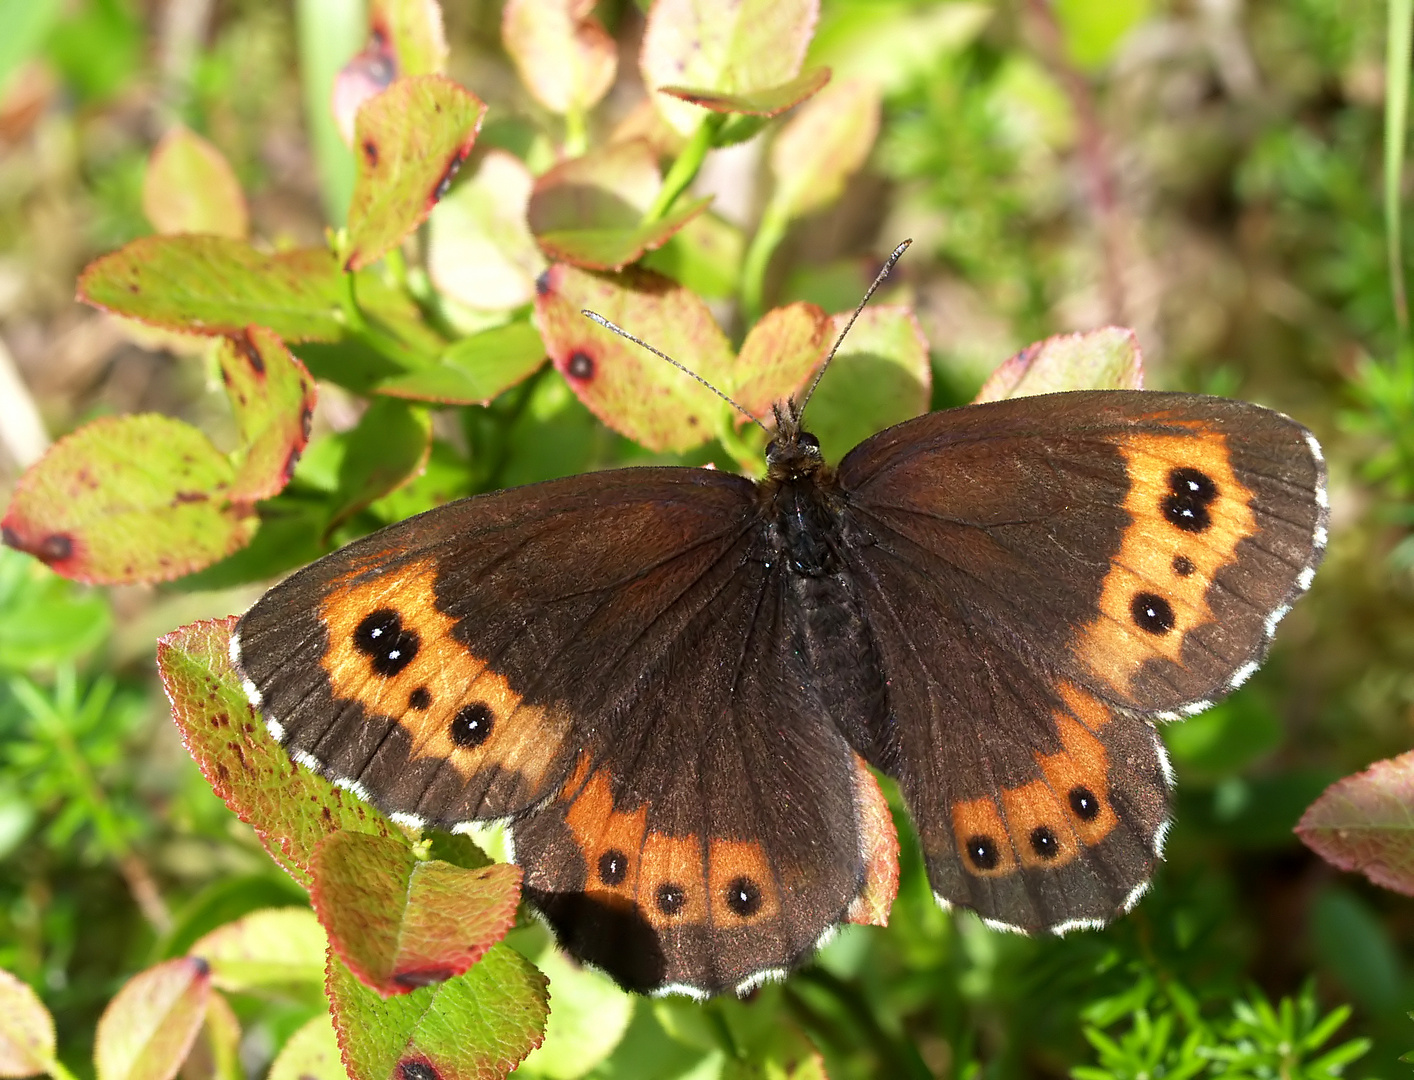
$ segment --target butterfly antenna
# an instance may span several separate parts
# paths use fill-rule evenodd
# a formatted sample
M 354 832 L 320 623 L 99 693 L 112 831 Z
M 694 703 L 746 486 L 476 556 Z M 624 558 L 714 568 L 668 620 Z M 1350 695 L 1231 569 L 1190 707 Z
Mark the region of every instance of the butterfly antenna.
M 624 330 L 620 327 L 592 310 L 582 309 L 581 314 L 589 318 L 609 330 L 653 353 L 668 363 L 697 381 L 730 405 L 748 419 L 769 434 L 768 430 L 762 421 L 726 394 L 704 378 L 667 354 Z
M 895 248 L 864 295 L 817 372 L 799 406 L 795 407 L 792 402 L 792 410 L 796 417 L 801 416 L 820 381 L 850 330 L 874 293 L 891 271 L 898 260 L 912 243 L 912 239 L 906 239 Z

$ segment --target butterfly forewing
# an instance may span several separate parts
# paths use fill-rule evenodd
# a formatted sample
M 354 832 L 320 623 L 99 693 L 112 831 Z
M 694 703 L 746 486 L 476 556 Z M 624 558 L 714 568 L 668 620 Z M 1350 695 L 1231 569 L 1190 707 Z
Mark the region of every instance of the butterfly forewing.
M 1165 827 L 1166 782 L 1163 749 L 1145 718 L 1191 714 L 1241 683 L 1263 657 L 1276 623 L 1311 579 L 1325 543 L 1324 469 L 1314 439 L 1291 420 L 1254 405 L 1190 395 L 1108 391 L 1019 399 L 924 416 L 869 439 L 844 459 L 838 475 L 849 502 L 846 548 L 890 689 L 889 729 L 895 745 L 882 764 L 898 776 L 922 837 L 934 887 L 942 899 L 971 906 L 987 917 L 1028 929 L 1106 918 L 1133 901 L 1147 880 Z

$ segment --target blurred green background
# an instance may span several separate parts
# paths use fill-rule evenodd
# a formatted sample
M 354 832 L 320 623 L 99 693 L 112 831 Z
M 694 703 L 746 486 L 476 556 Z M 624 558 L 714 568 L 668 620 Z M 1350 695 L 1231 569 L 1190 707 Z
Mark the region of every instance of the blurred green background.
M 1414 1039 L 1414 903 L 1321 863 L 1290 832 L 1301 812 L 1331 781 L 1414 744 L 1414 355 L 1391 296 L 1383 148 L 1389 6 L 1370 0 L 1082 0 L 933 3 L 825 0 L 813 55 L 846 73 L 865 71 L 885 85 L 885 117 L 871 160 L 837 204 L 793 226 L 772 264 L 767 297 L 852 307 L 868 262 L 908 235 L 917 241 L 898 273 L 932 347 L 936 406 L 964 403 L 999 361 L 1046 334 L 1119 322 L 1137 328 L 1151 386 L 1238 395 L 1291 413 L 1319 435 L 1331 461 L 1332 548 L 1310 594 L 1283 624 L 1269 663 L 1238 695 L 1166 733 L 1180 784 L 1167 862 L 1140 908 L 1107 931 L 1033 942 L 938 913 L 906 840 L 900 899 L 889 931 L 853 927 L 777 999 L 823 1048 L 833 1075 L 1172 1076 L 1219 1068 L 1184 1044 L 1201 1027 L 1256 1056 L 1232 1060 L 1232 1075 L 1306 1075 L 1261 1052 L 1345 1003 L 1353 1010 L 1325 1049 L 1362 1037 L 1373 1045 L 1346 1075 L 1399 1077 Z M 364 40 L 365 16 L 352 0 L 0 0 L 0 499 L 50 439 L 104 413 L 159 410 L 219 432 L 231 422 L 206 368 L 73 301 L 75 275 L 89 259 L 150 230 L 140 207 L 144 164 L 154 142 L 178 119 L 212 140 L 232 162 L 250 198 L 255 233 L 273 243 L 317 243 L 349 197 L 352 165 L 327 113 L 327 80 Z M 129 974 L 255 907 L 305 902 L 203 782 L 178 741 L 153 669 L 154 638 L 185 621 L 243 610 L 260 590 L 83 589 L 0 547 L 0 964 L 34 985 L 56 1016 L 64 1058 L 83 1074 L 98 1013 Z M 534 110 L 501 46 L 498 3 L 447 0 L 450 75 L 486 99 L 508 145 L 517 120 Z M 617 446 L 559 384 L 541 381 L 532 421 L 512 446 L 555 461 L 500 462 L 500 477 L 577 472 Z M 626 1042 L 595 1075 L 707 1075 L 679 1006 L 638 1005 Z M 257 1077 L 311 1003 L 239 999 L 245 1067 Z M 620 84 L 591 122 L 607 130 L 642 97 L 633 62 L 643 11 L 623 0 L 595 8 L 621 45 Z M 712 182 L 749 217 L 759 209 L 760 157 L 748 146 L 723 157 Z M 323 395 L 315 431 L 342 431 L 358 419 L 348 395 Z M 1287 1020 L 1247 1002 L 1297 1000 Z

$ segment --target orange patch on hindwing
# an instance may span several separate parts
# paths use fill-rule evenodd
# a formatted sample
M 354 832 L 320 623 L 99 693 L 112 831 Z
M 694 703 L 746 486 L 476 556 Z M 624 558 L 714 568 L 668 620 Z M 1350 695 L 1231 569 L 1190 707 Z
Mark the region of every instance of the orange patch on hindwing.
M 1033 755 L 1042 778 L 1000 791 L 1000 804 L 989 796 L 953 804 L 953 829 L 964 868 L 978 877 L 998 877 L 1014 872 L 1019 866 L 1037 869 L 1060 868 L 1080 856 L 1083 847 L 1099 844 L 1112 832 L 1119 820 L 1110 800 L 1108 752 L 1096 733 L 1113 719 L 1107 706 L 1072 684 L 1063 682 L 1059 688 L 1065 705 L 1051 714 L 1062 746 L 1056 753 Z
M 349 575 L 323 599 L 318 614 L 329 635 L 329 647 L 321 661 L 335 701 L 357 701 L 369 715 L 394 719 L 409 736 L 411 759 L 444 758 L 465 780 L 492 764 L 521 775 L 533 788 L 540 784 L 554 761 L 571 724 L 563 709 L 525 704 L 504 676 L 494 671 L 452 634 L 456 621 L 437 607 L 434 588 L 438 572 L 435 562 L 420 561 L 363 581 Z
M 1237 561 L 1238 543 L 1258 533 L 1251 492 L 1235 476 L 1226 437 L 1203 424 L 1195 424 L 1193 435 L 1130 434 L 1117 440 L 1130 485 L 1123 505 L 1130 519 L 1103 583 L 1098 616 L 1081 630 L 1076 645 L 1077 655 L 1092 672 L 1121 695 L 1129 696 L 1129 681 L 1148 659 L 1161 658 L 1182 666 L 1182 646 L 1187 633 L 1215 618 L 1206 598 L 1208 589 L 1219 569 Z

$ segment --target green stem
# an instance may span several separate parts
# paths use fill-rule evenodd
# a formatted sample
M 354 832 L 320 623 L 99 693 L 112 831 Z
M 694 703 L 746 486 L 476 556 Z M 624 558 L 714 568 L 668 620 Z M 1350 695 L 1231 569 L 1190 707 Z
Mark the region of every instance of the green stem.
M 576 102 L 571 104 L 565 115 L 565 132 L 564 151 L 566 158 L 581 157 L 586 151 L 588 144 L 586 118 L 583 108 Z
M 710 113 L 704 119 L 670 169 L 657 196 L 643 216 L 642 224 L 647 225 L 657 222 L 665 216 L 681 193 L 688 187 L 699 171 L 725 118 L 725 114 Z
M 788 215 L 781 205 L 774 202 L 768 205 L 743 262 L 741 289 L 741 299 L 747 323 L 754 324 L 762 315 L 764 308 L 764 279 L 774 252 L 784 238 L 789 221 Z
M 77 1080 L 77 1076 L 55 1058 L 50 1060 L 45 1066 L 47 1074 L 56 1080 Z
M 1386 228 L 1388 269 L 1396 318 L 1402 336 L 1407 333 L 1409 320 L 1403 267 L 1401 195 L 1407 125 L 1410 76 L 1411 32 L 1414 27 L 1414 0 L 1391 0 L 1388 11 L 1384 148 L 1384 212 Z

